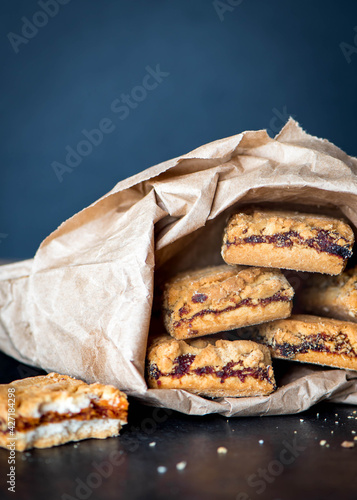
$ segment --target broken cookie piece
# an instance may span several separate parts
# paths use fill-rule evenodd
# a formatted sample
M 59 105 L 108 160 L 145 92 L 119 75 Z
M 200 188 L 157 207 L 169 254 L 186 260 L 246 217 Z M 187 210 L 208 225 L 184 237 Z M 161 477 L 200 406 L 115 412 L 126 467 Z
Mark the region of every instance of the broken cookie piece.
M 298 212 L 259 210 L 251 209 L 232 215 L 225 229 L 222 250 L 222 256 L 226 263 L 231 264 L 271 267 L 336 275 L 342 272 L 348 259 L 352 254 L 352 248 L 354 241 L 354 235 L 350 226 L 341 220 L 321 215 L 304 214 Z
M 163 307 L 164 323 L 168 333 L 177 339 L 183 339 L 197 337 L 259 323 L 289 316 L 292 308 L 293 289 L 280 271 L 273 269 L 248 268 L 223 265 L 208 268 L 179 275 L 165 285 Z
M 252 337 L 255 341 L 260 342 L 269 347 L 273 358 L 277 358 L 349 369 L 357 371 L 357 324 L 349 322 L 307 315 L 294 315 L 287 319 L 275 321 L 255 327 Z
M 10 441 L 15 442 L 15 449 L 21 451 L 31 448 L 44 448 L 89 438 L 105 438 L 118 435 L 121 428 L 127 421 L 128 402 L 125 394 L 112 386 L 96 383 L 89 385 L 84 382 L 65 375 L 51 373 L 45 376 L 37 376 L 15 381 L 5 385 L 0 385 L 0 446 L 6 448 Z
M 152 388 L 161 389 L 183 389 L 196 394 L 211 397 L 235 397 L 267 395 L 274 391 L 276 387 L 270 354 L 268 348 L 251 341 L 239 340 L 232 341 L 212 338 L 198 339 L 186 341 L 174 339 L 166 335 L 164 335 L 155 339 L 148 349 L 147 360 L 148 386 Z

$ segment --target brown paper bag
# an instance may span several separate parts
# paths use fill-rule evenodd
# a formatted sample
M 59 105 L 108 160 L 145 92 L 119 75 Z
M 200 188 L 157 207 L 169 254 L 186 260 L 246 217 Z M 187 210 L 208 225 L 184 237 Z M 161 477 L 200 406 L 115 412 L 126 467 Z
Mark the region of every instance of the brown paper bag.
M 357 162 L 328 141 L 309 136 L 291 118 L 275 139 L 271 139 L 265 131 L 249 131 L 205 145 L 183 156 L 152 167 L 135 176 L 118 183 L 114 189 L 90 206 L 66 221 L 41 244 L 34 259 L 0 267 L 0 349 L 20 361 L 45 369 L 75 376 L 90 382 L 110 383 L 150 404 L 165 407 L 192 414 L 220 413 L 227 416 L 293 413 L 304 410 L 322 399 L 357 404 L 357 372 L 292 364 L 279 389 L 270 396 L 249 398 L 225 398 L 212 401 L 180 390 L 148 390 L 144 379 L 146 346 L 153 300 L 154 280 L 159 283 L 179 270 L 221 262 L 220 247 L 223 228 L 229 210 L 247 202 L 278 202 L 283 205 L 293 202 L 312 206 L 337 207 L 357 228 Z

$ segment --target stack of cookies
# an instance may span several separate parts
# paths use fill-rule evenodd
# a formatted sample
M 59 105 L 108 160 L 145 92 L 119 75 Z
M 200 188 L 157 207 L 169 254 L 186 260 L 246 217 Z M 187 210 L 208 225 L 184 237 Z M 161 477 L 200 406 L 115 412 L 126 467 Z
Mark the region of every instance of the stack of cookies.
M 332 275 L 337 277 L 320 276 L 309 281 L 309 290 L 303 293 L 301 302 L 307 311 L 343 319 L 357 317 L 357 271 L 342 278 L 342 273 L 352 252 L 354 237 L 351 227 L 341 220 L 325 216 L 293 212 L 250 209 L 234 214 L 229 220 L 224 232 L 222 247 L 222 256 L 227 265 L 211 267 L 178 275 L 165 285 L 162 304 L 163 319 L 167 334 L 154 338 L 149 345 L 147 359 L 149 388 L 182 389 L 201 395 L 212 397 L 231 397 L 269 395 L 276 387 L 270 356 L 357 370 L 357 324 L 349 322 L 307 315 L 291 316 L 294 290 L 280 269 L 287 269 Z M 259 325 L 249 329 L 250 340 L 228 340 L 225 332 L 235 330 L 239 339 L 240 328 Z M 346 300 L 354 293 L 354 300 Z

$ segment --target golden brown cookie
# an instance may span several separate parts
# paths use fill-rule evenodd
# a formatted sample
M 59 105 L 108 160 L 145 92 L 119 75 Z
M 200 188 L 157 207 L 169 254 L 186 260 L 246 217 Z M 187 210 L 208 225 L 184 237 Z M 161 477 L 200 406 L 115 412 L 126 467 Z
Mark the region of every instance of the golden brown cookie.
M 357 266 L 335 277 L 318 275 L 312 275 L 307 282 L 307 286 L 300 291 L 299 295 L 299 304 L 304 311 L 338 319 L 357 322 Z
M 225 229 L 222 250 L 222 256 L 226 263 L 279 268 L 322 273 L 336 275 L 342 272 L 348 259 L 352 254 L 352 248 L 354 241 L 354 235 L 351 227 L 344 222 L 327 216 L 306 214 L 296 212 L 259 210 L 248 210 L 232 215 Z
M 247 268 L 222 265 L 179 275 L 166 284 L 163 303 L 164 323 L 168 333 L 177 339 L 191 338 L 233 329 L 274 319 L 288 317 L 291 313 L 293 290 L 286 279 L 280 271 L 273 269 Z
M 183 389 L 196 394 L 211 397 L 236 397 L 266 395 L 272 392 L 276 388 L 269 350 L 264 346 L 251 341 L 240 340 L 232 341 L 209 338 L 195 339 L 186 341 L 173 339 L 174 338 L 164 335 L 155 340 L 149 347 L 147 356 L 148 376 L 148 386 L 157 389 Z
M 257 342 L 261 342 L 270 348 L 272 357 L 348 369 L 357 370 L 357 327 L 355 323 L 307 315 L 294 315 L 287 319 L 275 321 L 259 326 L 254 329 L 258 333 L 253 337 Z
M 128 402 L 125 394 L 112 386 L 97 383 L 89 385 L 84 382 L 65 375 L 51 373 L 45 376 L 37 376 L 15 381 L 5 385 L 0 385 L 0 446 L 7 448 L 8 444 L 14 441 L 16 450 L 21 451 L 34 447 L 39 448 L 51 447 L 69 442 L 90 438 L 104 438 L 118 435 L 122 425 L 127 424 L 127 416 Z

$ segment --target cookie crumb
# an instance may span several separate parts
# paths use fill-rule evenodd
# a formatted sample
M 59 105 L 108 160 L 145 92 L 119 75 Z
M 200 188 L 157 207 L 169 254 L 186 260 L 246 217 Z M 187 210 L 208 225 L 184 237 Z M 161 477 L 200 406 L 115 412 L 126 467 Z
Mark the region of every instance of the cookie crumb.
M 304 422 L 304 419 L 300 419 L 300 422 Z
M 220 454 L 226 454 L 228 452 L 227 448 L 226 448 L 222 446 L 217 448 L 217 453 Z
M 345 448 L 353 448 L 355 445 L 356 444 L 352 441 L 345 441 L 341 443 L 341 446 Z
M 326 443 L 326 440 L 321 440 L 319 444 L 321 445 L 319 446 L 323 446 L 326 445 L 327 441 Z
M 149 445 L 151 447 L 155 447 L 156 446 L 156 442 L 150 442 Z
M 160 473 L 161 474 L 166 473 L 167 469 L 167 467 L 163 466 L 158 466 L 157 470 L 159 474 Z
M 183 471 L 186 467 L 187 463 L 186 461 L 183 461 L 176 464 L 176 469 L 181 471 L 182 469 Z
M 259 440 L 259 444 L 264 444 L 264 440 L 260 439 L 262 440 Z

